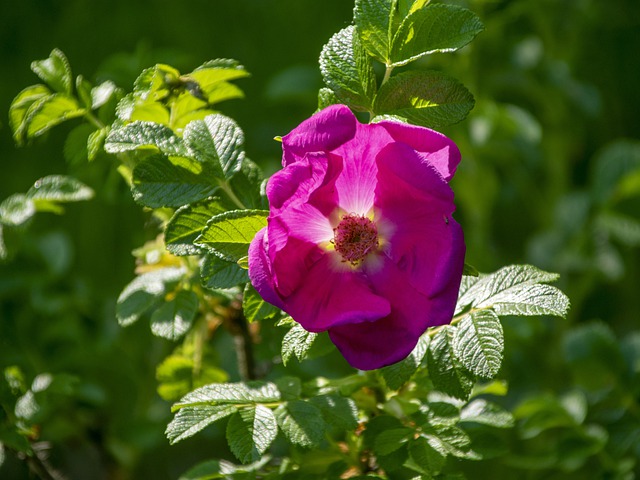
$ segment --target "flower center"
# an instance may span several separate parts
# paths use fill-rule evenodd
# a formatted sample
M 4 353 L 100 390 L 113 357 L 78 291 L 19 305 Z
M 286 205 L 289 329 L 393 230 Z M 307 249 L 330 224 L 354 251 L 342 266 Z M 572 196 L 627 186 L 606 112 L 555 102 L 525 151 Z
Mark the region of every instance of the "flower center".
M 344 216 L 336 228 L 333 229 L 334 233 L 334 237 L 333 241 L 336 251 L 341 254 L 344 262 L 348 262 L 355 266 L 359 264 L 369 253 L 377 248 L 378 244 L 378 236 L 377 229 L 373 221 L 366 217 L 355 214 L 350 214 Z

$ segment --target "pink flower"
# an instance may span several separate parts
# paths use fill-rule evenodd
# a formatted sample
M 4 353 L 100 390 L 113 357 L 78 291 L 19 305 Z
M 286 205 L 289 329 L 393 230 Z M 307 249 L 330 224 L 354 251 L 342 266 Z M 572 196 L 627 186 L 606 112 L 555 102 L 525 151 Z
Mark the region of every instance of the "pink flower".
M 393 122 L 361 125 L 346 106 L 334 105 L 323 110 L 304 122 L 283 138 L 283 169 L 272 176 L 267 187 L 270 210 L 267 227 L 258 232 L 249 249 L 249 275 L 252 283 L 264 299 L 285 311 L 310 332 L 328 331 L 330 338 L 352 366 L 365 370 L 378 368 L 400 361 L 408 355 L 427 328 L 449 323 L 453 315 L 463 269 L 465 248 L 461 227 L 451 216 L 455 209 L 453 192 L 448 184 L 460 160 L 460 151 L 450 139 L 430 129 Z

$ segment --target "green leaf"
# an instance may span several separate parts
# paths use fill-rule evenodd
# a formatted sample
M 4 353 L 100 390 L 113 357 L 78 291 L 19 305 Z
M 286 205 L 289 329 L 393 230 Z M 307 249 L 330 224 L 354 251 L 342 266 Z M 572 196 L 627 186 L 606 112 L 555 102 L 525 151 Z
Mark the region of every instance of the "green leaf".
M 472 312 L 464 317 L 457 326 L 453 340 L 453 346 L 455 354 L 466 368 L 476 376 L 487 378 L 492 378 L 497 374 L 502 362 L 504 346 L 503 328 L 498 317 L 492 310 L 482 310 Z
M 497 428 L 510 428 L 514 426 L 514 419 L 512 414 L 496 404 L 483 399 L 476 399 L 463 407 L 460 413 L 460 421 L 465 422 L 482 424 Z
M 88 155 L 88 139 L 91 134 L 96 131 L 93 125 L 86 123 L 82 123 L 74 128 L 67 136 L 63 149 L 63 153 L 66 161 L 71 165 L 76 166 L 86 162 Z
M 104 147 L 107 152 L 113 154 L 136 150 L 142 148 L 155 148 L 168 155 L 185 156 L 187 152 L 182 140 L 174 134 L 172 130 L 165 126 L 154 122 L 144 121 L 135 121 L 118 128 L 114 129 L 110 131 L 106 139 Z
M 388 387 L 393 390 L 397 390 L 410 380 L 420 366 L 425 355 L 429 344 L 429 335 L 423 335 L 419 340 L 412 352 L 403 360 L 383 368 L 380 371 Z
M 318 95 L 318 110 L 321 110 L 331 105 L 338 104 L 340 103 L 340 101 L 333 91 L 329 88 L 324 88 L 324 87 L 319 90 Z
M 16 226 L 24 224 L 27 221 L 36 213 L 36 209 L 35 204 L 31 198 L 23 194 L 13 194 L 0 203 L 0 222 L 5 225 Z
M 422 126 L 433 128 L 438 128 L 454 124 L 464 119 L 473 107 L 475 102 L 471 93 L 461 84 L 456 80 L 440 72 L 426 70 L 404 72 L 390 77 L 388 81 L 382 85 L 375 99 L 373 109 L 378 116 L 373 121 L 379 121 L 388 117 L 395 117 L 407 122 Z
M 241 410 L 232 416 L 227 426 L 226 436 L 230 448 L 234 455 L 243 463 L 255 462 L 261 458 L 261 457 L 271 444 L 277 435 L 278 430 L 276 420 L 272 411 L 267 407 L 260 405 L 256 405 L 255 407 Z
M 317 333 L 308 332 L 300 324 L 296 323 L 293 326 L 285 335 L 282 342 L 281 354 L 284 366 L 286 366 L 293 355 L 300 361 L 306 359 L 309 351 L 317 337 Z
M 234 383 L 223 383 L 207 385 L 199 388 L 186 395 L 177 403 L 173 405 L 172 410 L 193 406 L 217 404 L 245 405 L 255 403 L 270 403 L 280 401 L 280 393 L 276 385 L 270 382 L 252 381 L 254 382 Z
M 374 450 L 378 455 L 388 455 L 402 447 L 414 434 L 413 430 L 406 428 L 398 428 L 384 431 L 375 437 Z
M 72 91 L 73 79 L 71 69 L 68 60 L 61 50 L 54 49 L 48 58 L 43 60 L 33 61 L 31 65 L 31 70 L 37 75 L 55 91 L 69 95 L 71 95 Z
M 264 301 L 260 295 L 250 283 L 247 283 L 244 290 L 242 307 L 246 318 L 249 322 L 252 322 L 272 318 L 277 315 L 280 311 L 278 308 Z
M 618 200 L 624 196 L 621 190 L 625 179 L 637 175 L 640 170 L 640 141 L 623 139 L 615 141 L 608 144 L 598 152 L 593 161 L 593 170 L 591 175 L 592 195 L 601 204 Z
M 228 210 L 228 205 L 219 197 L 212 197 L 201 202 L 185 206 L 178 209 L 167 224 L 165 228 L 164 236 L 166 247 L 173 255 L 195 255 L 200 253 L 202 249 L 194 245 L 196 239 L 202 232 L 206 226 L 207 222 L 213 217 Z
M 249 281 L 248 272 L 239 266 L 237 262 L 224 260 L 213 254 L 208 254 L 203 257 L 201 268 L 201 277 L 203 286 L 210 289 L 224 289 L 233 287 Z
M 202 120 L 191 121 L 184 130 L 184 141 L 189 151 L 189 155 L 201 162 L 207 162 L 211 164 L 215 177 L 229 179 L 241 168 L 241 164 L 244 157 L 243 145 L 244 141 L 244 134 L 238 125 L 230 118 L 220 114 L 213 114 L 206 117 Z
M 13 132 L 14 139 L 18 145 L 23 145 L 26 139 L 26 133 L 27 123 L 25 122 L 28 112 L 32 105 L 51 95 L 49 88 L 43 85 L 33 85 L 22 90 L 13 100 L 9 111 L 9 123 Z
M 173 444 L 192 436 L 202 430 L 209 425 L 234 413 L 237 412 L 237 407 L 228 405 L 220 405 L 216 406 L 208 405 L 201 405 L 201 406 L 185 408 L 178 411 L 174 418 L 168 425 L 165 433 L 171 444 Z
M 261 169 L 256 163 L 245 157 L 241 163 L 240 170 L 236 172 L 230 180 L 229 184 L 240 202 L 248 208 L 259 209 L 264 209 L 268 208 L 268 204 L 266 198 L 262 191 L 263 183 L 263 174 Z
M 87 140 L 87 158 L 90 162 L 94 160 L 100 152 L 102 152 L 104 148 L 105 141 L 109 131 L 109 127 L 104 127 L 91 133 Z
M 354 12 L 354 21 L 364 49 L 378 60 L 384 64 L 390 64 L 390 53 L 394 22 L 393 18 L 396 7 L 397 0 L 356 0 Z
M 26 195 L 37 203 L 39 201 L 64 202 L 71 202 L 89 200 L 94 196 L 93 190 L 79 181 L 71 177 L 60 175 L 50 175 L 37 180 L 31 188 L 27 191 Z
M 151 271 L 138 276 L 125 287 L 117 300 L 116 311 L 116 315 L 120 325 L 127 326 L 135 322 L 147 311 L 172 288 L 181 280 L 185 273 L 185 269 L 171 267 Z
M 372 104 L 376 89 L 376 81 L 371 60 L 363 48 L 354 26 L 349 26 L 334 35 L 323 48 L 320 57 L 320 69 L 325 83 L 333 90 L 340 101 L 355 109 L 363 111 L 371 110 Z
M 473 376 L 464 366 L 456 356 L 453 344 L 454 343 L 455 327 L 449 326 L 445 326 L 432 338 L 428 350 L 428 365 L 430 377 L 435 387 L 439 390 L 451 396 L 465 400 L 468 398 L 475 380 Z
M 309 400 L 312 404 L 319 408 L 325 421 L 329 424 L 343 430 L 355 430 L 358 425 L 358 410 L 356 404 L 352 399 L 337 395 L 323 395 L 314 397 Z
M 172 300 L 166 302 L 160 307 L 154 311 L 151 317 L 151 330 L 154 335 L 171 340 L 177 340 L 185 334 L 190 328 L 197 313 L 199 305 L 198 295 L 191 291 L 180 290 Z
M 301 400 L 297 400 L 281 405 L 276 409 L 275 414 L 277 422 L 283 432 L 289 441 L 293 444 L 305 447 L 317 447 L 323 439 L 326 426 L 319 408 L 311 403 Z
M 234 210 L 217 215 L 210 220 L 205 229 L 195 242 L 214 250 L 227 260 L 236 261 L 247 255 L 249 245 L 258 231 L 267 226 L 268 211 L 256 210 Z
M 142 100 L 152 102 L 163 100 L 171 93 L 171 89 L 180 85 L 180 72 L 171 66 L 162 64 L 158 64 L 154 66 L 146 69 L 136 78 L 133 90 L 134 95 Z
M 557 274 L 546 272 L 529 265 L 510 265 L 488 275 L 483 275 L 466 282 L 459 296 L 456 313 L 461 312 L 465 307 L 470 306 L 475 309 L 491 308 L 499 315 L 551 315 L 565 317 L 569 307 L 569 300 L 558 288 L 541 283 L 554 281 L 558 278 Z
M 156 154 L 149 157 L 137 165 L 133 171 L 132 193 L 134 200 L 143 205 L 151 208 L 170 207 L 180 207 L 187 204 L 195 203 L 213 195 L 218 188 L 215 178 L 208 164 L 203 164 L 195 160 L 183 157 L 170 157 L 160 154 Z
M 479 18 L 470 10 L 457 6 L 438 3 L 414 10 L 403 20 L 393 39 L 391 51 L 391 59 L 393 66 L 404 65 L 425 55 L 437 52 L 448 52 L 457 50 L 472 41 L 484 28 Z
M 440 473 L 446 461 L 446 454 L 443 452 L 439 442 L 435 441 L 431 438 L 422 436 L 410 442 L 409 449 L 409 454 L 416 464 L 431 474 L 436 474 Z M 433 448 L 432 443 L 436 444 L 437 448 Z
M 67 120 L 82 116 L 86 113 L 85 109 L 81 108 L 76 100 L 63 94 L 54 94 L 41 98 L 33 103 L 28 110 L 24 119 L 26 130 L 26 138 L 33 138 L 43 134 L 55 126 Z
M 94 110 L 99 108 L 108 102 L 117 90 L 116 84 L 109 80 L 105 81 L 91 89 L 90 96 L 91 94 L 91 109 Z

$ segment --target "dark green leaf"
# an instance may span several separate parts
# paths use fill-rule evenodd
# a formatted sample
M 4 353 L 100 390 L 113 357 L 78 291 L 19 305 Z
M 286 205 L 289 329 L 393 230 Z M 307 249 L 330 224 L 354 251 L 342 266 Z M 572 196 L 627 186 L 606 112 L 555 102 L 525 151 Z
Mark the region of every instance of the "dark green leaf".
M 65 159 L 70 165 L 79 165 L 87 161 L 88 155 L 88 151 L 87 149 L 89 136 L 96 131 L 94 126 L 86 123 L 82 123 L 74 128 L 67 137 L 65 142 L 63 151 Z
M 277 435 L 278 430 L 276 420 L 272 411 L 266 407 L 259 404 L 254 407 L 240 410 L 232 416 L 227 426 L 226 436 L 231 450 L 238 459 L 243 463 L 255 462 L 261 457 L 271 444 Z
M 355 109 L 365 111 L 371 110 L 372 104 L 376 89 L 376 81 L 371 60 L 363 48 L 354 26 L 350 26 L 335 34 L 323 48 L 320 58 L 320 69 L 325 83 L 333 90 L 340 101 Z
M 473 107 L 475 102 L 471 93 L 456 80 L 440 72 L 426 70 L 404 72 L 393 76 L 385 83 L 381 87 L 375 99 L 373 108 L 378 117 L 373 121 L 379 121 L 388 117 L 394 117 L 413 124 L 433 128 L 438 128 L 456 123 L 464 119 Z
M 429 335 L 423 335 L 419 340 L 416 346 L 407 358 L 401 361 L 383 368 L 380 371 L 387 385 L 391 389 L 396 390 L 403 386 L 413 375 L 418 369 L 427 351 L 429 340 Z
M 414 434 L 413 430 L 406 428 L 398 428 L 383 431 L 378 435 L 376 437 L 374 445 L 374 451 L 380 455 L 388 455 L 402 447 Z
M 319 445 L 323 438 L 326 425 L 324 421 L 320 410 L 314 405 L 308 402 L 300 400 L 296 400 L 282 405 L 276 409 L 275 414 L 278 424 L 285 435 L 291 443 L 305 447 L 315 447 Z
M 310 402 L 320 409 L 325 420 L 328 424 L 344 430 L 355 430 L 358 425 L 358 412 L 356 404 L 352 399 L 337 395 L 323 395 L 310 398 Z
M 168 157 L 161 154 L 155 154 L 146 159 L 134 168 L 132 190 L 134 200 L 150 208 L 171 207 L 178 207 L 200 201 L 214 194 L 218 187 L 215 178 L 208 165 L 189 158 L 179 157 Z
M 300 398 L 301 393 L 302 389 L 301 380 L 296 377 L 286 376 L 284 377 L 280 377 L 276 380 L 276 384 L 281 394 L 281 398 L 285 401 L 296 400 Z
M 278 308 L 264 301 L 255 289 L 249 282 L 247 284 L 244 290 L 242 305 L 245 317 L 250 322 L 258 321 L 272 318 L 280 312 Z
M 438 474 L 442 469 L 446 460 L 446 456 L 442 451 L 439 444 L 437 449 L 431 446 L 430 440 L 434 443 L 433 440 L 423 437 L 420 437 L 410 442 L 409 449 L 410 456 L 416 463 L 419 466 L 427 472 L 434 474 Z
M 393 35 L 394 16 L 397 0 L 356 0 L 355 4 L 354 17 L 355 24 L 363 46 L 367 52 L 384 64 L 391 64 L 390 55 L 391 43 Z
M 15 226 L 21 225 L 31 218 L 36 212 L 36 208 L 32 199 L 23 194 L 14 194 L 4 200 L 0 205 L 0 222 L 6 225 Z
M 238 407 L 230 405 L 200 405 L 200 406 L 184 408 L 177 412 L 173 420 L 168 425 L 165 433 L 171 444 L 174 444 L 199 432 L 209 425 L 236 412 Z
M 481 310 L 472 312 L 464 317 L 457 326 L 453 340 L 453 346 L 455 354 L 469 371 L 479 377 L 492 378 L 497 374 L 502 362 L 504 346 L 504 340 L 502 326 L 496 313 L 491 310 Z
M 168 155 L 184 156 L 188 153 L 183 142 L 171 129 L 165 126 L 154 122 L 144 121 L 135 121 L 118 128 L 111 130 L 108 135 L 105 142 L 105 150 L 109 153 L 119 153 L 144 148 L 153 147 Z
M 549 273 L 527 265 L 510 265 L 488 275 L 483 275 L 468 281 L 464 284 L 464 290 L 459 297 L 456 312 L 462 311 L 465 307 L 470 306 L 476 309 L 491 308 L 499 315 L 545 315 L 566 316 L 569 306 L 569 299 L 558 289 L 542 283 L 554 281 L 558 278 L 557 274 Z
M 625 140 L 627 139 L 613 142 L 605 146 L 596 156 L 593 163 L 594 166 L 591 177 L 592 192 L 597 201 L 601 204 L 617 200 L 622 196 L 621 188 L 625 178 L 640 172 L 640 142 L 636 140 Z
M 201 268 L 201 276 L 203 285 L 207 288 L 212 289 L 222 289 L 231 288 L 237 285 L 248 282 L 249 278 L 246 270 L 240 267 L 237 262 L 224 260 L 213 254 L 208 254 L 203 257 Z
M 173 288 L 181 279 L 185 273 L 183 268 L 164 268 L 145 273 L 137 277 L 125 287 L 118 299 L 116 309 L 116 315 L 121 326 L 125 326 L 130 325 L 140 318 L 155 303 L 165 295 L 169 289 Z
M 260 209 L 265 209 L 269 207 L 265 196 L 262 191 L 263 177 L 262 171 L 256 163 L 245 157 L 241 163 L 240 170 L 236 172 L 230 180 L 229 183 L 233 191 L 241 203 L 247 208 Z
M 177 210 L 166 226 L 164 236 L 167 249 L 174 255 L 193 255 L 201 253 L 202 249 L 194 245 L 196 238 L 201 234 L 209 220 L 213 217 L 229 209 L 225 202 L 219 197 L 213 197 L 195 204 L 187 205 Z
M 291 329 L 287 332 L 283 338 L 281 352 L 283 363 L 286 366 L 293 354 L 300 361 L 306 359 L 309 351 L 317 337 L 318 334 L 306 331 L 300 324 L 295 323 Z
M 217 215 L 210 220 L 205 229 L 195 242 L 214 250 L 227 260 L 235 261 L 247 255 L 249 245 L 258 231 L 267 226 L 266 218 L 270 212 L 259 210 L 234 210 Z
M 468 398 L 474 383 L 475 379 L 471 373 L 465 368 L 455 354 L 453 345 L 455 333 L 455 327 L 450 326 L 446 326 L 439 331 L 431 340 L 428 350 L 428 365 L 430 377 L 435 387 L 439 390 L 451 396 L 465 400 Z
M 32 62 L 31 67 L 32 71 L 36 74 L 55 91 L 69 95 L 71 95 L 73 82 L 71 69 L 68 61 L 62 51 L 55 48 L 47 59 Z
M 404 65 L 422 56 L 436 52 L 447 52 L 457 50 L 472 41 L 484 28 L 478 17 L 471 11 L 461 7 L 437 3 L 415 10 L 414 10 L 403 20 L 394 37 L 391 50 L 391 61 L 394 66 Z
M 171 340 L 176 340 L 183 336 L 189 329 L 197 313 L 199 305 L 198 297 L 193 291 L 180 290 L 173 299 L 164 303 L 161 307 L 154 311 L 151 317 L 151 330 L 156 335 Z
M 192 406 L 218 404 L 230 404 L 239 405 L 257 403 L 270 403 L 280 401 L 280 393 L 275 383 L 254 381 L 256 382 L 234 383 L 224 383 L 207 385 L 199 388 L 186 395 L 177 403 L 171 408 L 176 409 Z
M 244 141 L 244 134 L 238 125 L 230 118 L 220 114 L 212 114 L 201 120 L 191 121 L 184 130 L 184 141 L 189 151 L 189 154 L 201 162 L 209 162 L 213 166 L 212 170 L 217 177 L 229 179 L 241 168 L 241 164 L 244 157 L 243 145 Z

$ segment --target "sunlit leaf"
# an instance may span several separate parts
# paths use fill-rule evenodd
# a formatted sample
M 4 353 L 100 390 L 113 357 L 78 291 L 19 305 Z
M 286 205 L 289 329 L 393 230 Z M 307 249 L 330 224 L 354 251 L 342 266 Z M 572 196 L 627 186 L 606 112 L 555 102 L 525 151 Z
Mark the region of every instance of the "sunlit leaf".
M 426 71 L 409 71 L 392 76 L 386 83 L 382 85 L 375 99 L 373 108 L 378 117 L 373 121 L 378 121 L 391 116 L 413 124 L 433 128 L 437 128 L 457 123 L 465 118 L 474 105 L 475 101 L 471 93 L 461 84 L 456 80 L 443 73 L 425 70 Z

